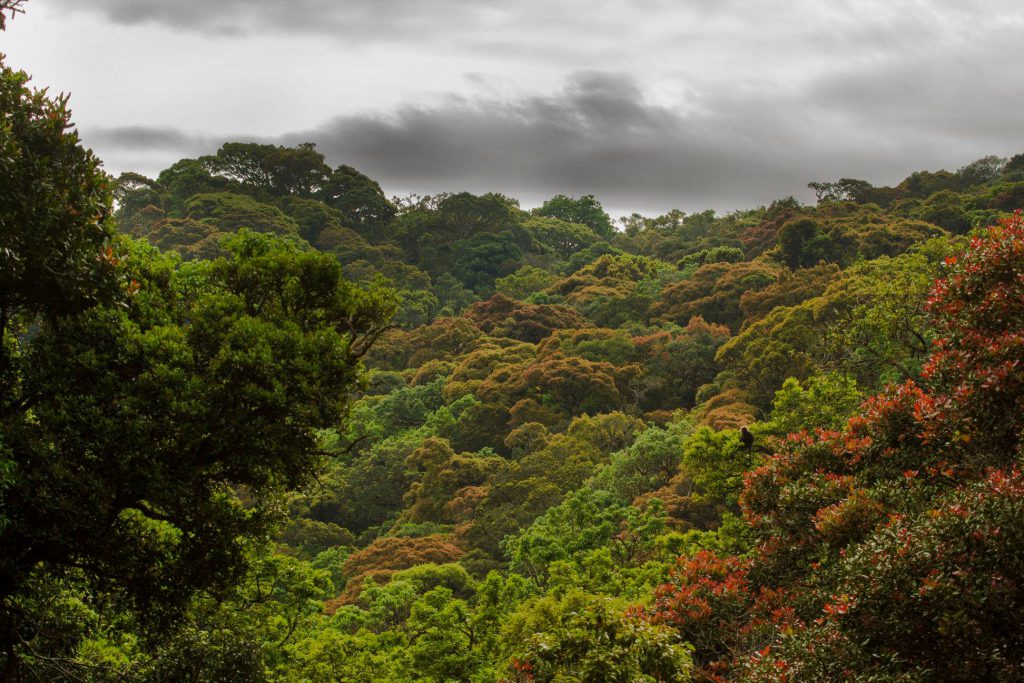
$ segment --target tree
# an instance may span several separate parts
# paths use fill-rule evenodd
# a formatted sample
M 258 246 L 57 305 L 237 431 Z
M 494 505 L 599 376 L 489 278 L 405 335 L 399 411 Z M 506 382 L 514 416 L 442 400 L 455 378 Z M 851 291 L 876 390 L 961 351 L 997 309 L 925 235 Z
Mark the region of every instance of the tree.
M 495 336 L 506 336 L 510 338 L 533 343 L 538 342 L 547 337 L 556 330 L 582 327 L 584 323 L 581 317 L 572 309 L 562 305 L 530 304 L 518 302 L 502 294 L 496 294 L 489 299 L 474 304 L 465 316 L 486 333 Z
M 610 492 L 583 488 L 569 495 L 562 503 L 549 509 L 520 535 L 507 537 L 501 546 L 510 561 L 511 570 L 530 578 L 542 586 L 546 585 L 552 563 L 561 560 L 579 560 L 589 552 L 602 547 L 611 547 L 616 560 L 624 564 L 639 564 L 646 558 L 655 538 L 664 528 L 664 509 L 653 504 L 650 510 L 644 512 L 625 504 Z
M 527 369 L 523 377 L 527 384 L 563 408 L 571 415 L 608 411 L 619 407 L 623 399 L 620 389 L 627 372 L 605 362 L 593 362 L 577 357 L 554 356 L 540 361 Z
M 67 315 L 77 313 L 113 296 L 118 288 L 113 278 L 116 260 L 113 252 L 105 249 L 115 232 L 107 220 L 110 214 L 111 191 L 109 178 L 101 171 L 95 155 L 80 146 L 78 134 L 71 126 L 67 95 L 54 99 L 28 87 L 29 77 L 25 72 L 13 71 L 0 61 L 0 110 L 5 114 L 0 133 L 0 176 L 4 189 L 0 196 L 0 237 L 0 336 L 6 332 L 13 315 Z M 0 356 L 0 374 L 8 374 L 6 342 Z M 16 9 L 18 4 L 6 4 L 2 9 Z
M 389 224 L 396 214 L 396 208 L 386 198 L 379 184 L 350 166 L 340 165 L 327 178 L 317 193 L 317 197 L 327 205 L 341 212 L 350 224 L 362 234 L 371 239 L 377 239 L 383 236 L 383 230 Z
M 584 247 L 596 242 L 600 239 L 589 226 L 578 223 L 571 223 L 557 218 L 541 216 L 535 216 L 525 221 L 523 227 L 529 233 L 539 242 L 563 259 L 567 259 Z
M 532 294 L 548 288 L 557 281 L 557 277 L 542 269 L 527 265 L 506 276 L 499 278 L 494 282 L 497 293 L 519 300 L 524 300 Z
M 407 518 L 416 522 L 427 521 L 445 522 L 458 521 L 451 518 L 446 504 L 461 490 L 468 486 L 484 485 L 495 473 L 504 470 L 507 462 L 496 456 L 481 456 L 469 453 L 456 454 L 444 439 L 428 438 L 421 447 L 412 453 L 406 461 L 408 467 L 423 472 L 420 480 L 414 483 L 405 496 Z
M 261 190 L 268 191 L 272 188 L 272 176 L 265 163 L 266 159 L 278 149 L 275 145 L 254 143 L 228 142 L 221 146 L 215 154 L 201 159 L 212 174 L 223 176 Z
M 653 427 L 642 432 L 630 446 L 612 455 L 607 465 L 600 469 L 591 481 L 591 485 L 617 494 L 625 500 L 631 500 L 643 494 L 666 486 L 679 469 L 685 438 L 693 428 L 690 422 L 684 419 L 662 428 Z
M 818 202 L 835 202 L 852 201 L 860 203 L 871 201 L 878 192 L 888 188 L 876 188 L 866 181 L 847 178 L 842 178 L 838 181 L 833 183 L 827 182 L 814 182 L 808 183 L 808 187 L 815 191 Z
M 966 187 L 984 184 L 996 179 L 1007 166 L 1007 159 L 991 155 L 976 160 L 958 169 L 956 173 L 962 185 Z
M 488 232 L 477 233 L 456 242 L 452 246 L 455 255 L 453 259 L 452 272 L 466 288 L 480 294 L 493 292 L 495 279 L 508 275 L 513 272 L 521 265 L 522 253 L 516 244 L 516 237 L 508 230 L 494 233 Z
M 769 424 L 772 430 L 780 435 L 796 432 L 802 429 L 840 429 L 859 406 L 865 398 L 854 380 L 847 375 L 827 374 L 815 374 L 802 384 L 795 377 L 786 379 L 774 398 Z
M 573 198 L 562 195 L 558 195 L 548 200 L 539 208 L 535 210 L 536 215 L 557 218 L 566 222 L 586 225 L 598 236 L 606 238 L 613 237 L 615 230 L 610 218 L 593 195 L 587 195 L 577 198 Z
M 479 196 L 464 192 L 447 196 L 437 204 L 437 217 L 440 222 L 442 230 L 450 235 L 453 241 L 465 239 L 481 233 L 501 232 L 518 224 L 520 211 L 516 202 L 500 194 L 490 193 Z
M 209 222 L 222 232 L 234 232 L 243 227 L 258 232 L 270 232 L 278 235 L 295 234 L 299 229 L 295 221 L 287 216 L 278 208 L 255 200 L 249 196 L 224 192 L 195 194 L 184 203 L 183 209 L 187 218 Z
M 778 235 L 778 240 L 781 247 L 786 264 L 792 269 L 815 264 L 808 261 L 812 258 L 808 246 L 820 232 L 819 225 L 811 218 L 802 218 L 787 223 L 780 228 Z
M 508 677 L 502 680 L 512 683 L 532 681 L 592 681 L 599 682 L 656 680 L 678 682 L 687 681 L 692 664 L 688 646 L 676 642 L 669 630 L 625 613 L 615 600 L 574 590 L 562 597 L 550 596 L 528 604 L 512 617 L 504 633 L 509 654 Z
M 4 30 L 6 25 L 6 13 L 10 11 L 12 18 L 15 14 L 24 12 L 22 6 L 27 0 L 0 0 L 0 30 Z
M 780 274 L 778 267 L 758 261 L 737 263 L 714 263 L 699 267 L 690 278 L 667 285 L 662 291 L 650 311 L 652 318 L 663 321 L 671 321 L 685 326 L 693 316 L 700 316 L 709 323 L 725 324 L 734 331 L 740 328 L 743 316 L 740 306 L 741 297 L 749 291 L 764 289 L 773 283 Z
M 74 640 L 51 646 L 50 634 L 35 625 L 45 604 L 37 599 L 58 584 L 73 589 L 84 603 L 100 602 L 133 616 L 148 634 L 163 632 L 176 621 L 196 590 L 224 591 L 243 574 L 247 541 L 265 535 L 277 516 L 275 499 L 284 490 L 307 482 L 321 461 L 316 429 L 332 425 L 344 414 L 348 390 L 357 381 L 357 362 L 383 328 L 395 305 L 384 293 L 360 290 L 343 279 L 340 265 L 331 256 L 301 251 L 269 236 L 243 231 L 226 242 L 227 255 L 212 262 L 181 265 L 146 246 L 120 239 L 111 244 L 116 279 L 125 284 L 121 293 L 71 316 L 46 307 L 35 315 L 22 308 L 4 341 L 10 360 L 3 375 L 2 450 L 12 475 L 2 497 L 6 526 L 0 540 L 0 644 L 8 671 L 17 671 L 26 652 L 66 658 Z
M 927 303 L 937 335 L 920 378 L 895 386 L 868 400 L 841 431 L 797 432 L 777 444 L 777 453 L 747 475 L 740 502 L 757 544 L 745 575 L 721 581 L 711 595 L 724 596 L 730 583 L 747 592 L 737 619 L 710 625 L 709 644 L 728 642 L 732 634 L 760 634 L 720 660 L 722 669 L 752 681 L 785 681 L 797 675 L 815 680 L 1017 680 L 1022 674 L 1020 659 L 1005 655 L 1021 647 L 1020 607 L 1024 599 L 1019 582 L 1006 580 L 1022 571 L 1021 541 L 1024 535 L 1020 513 L 1024 492 L 1019 466 L 1023 383 L 1020 368 L 1022 325 L 1020 264 L 1024 246 L 1024 223 L 1018 215 L 976 237 L 966 253 L 946 258 L 945 276 L 935 283 Z M 663 590 L 687 598 L 670 612 L 685 638 L 700 612 L 692 600 L 702 582 L 688 581 L 695 588 Z M 707 614 L 713 619 L 729 612 L 713 606 Z M 784 597 L 785 609 L 775 609 L 771 597 Z M 839 387 L 840 404 L 853 397 Z
M 315 150 L 315 143 L 303 143 L 294 148 L 279 147 L 264 157 L 262 164 L 269 178 L 272 190 L 277 194 L 287 195 L 291 194 L 309 198 L 323 187 L 330 171 L 324 160 L 324 156 Z
M 743 661 L 773 635 L 774 624 L 765 618 L 772 610 L 765 607 L 763 598 L 749 579 L 749 561 L 733 557 L 720 557 L 709 551 L 702 551 L 691 557 L 680 557 L 667 582 L 656 589 L 652 606 L 639 612 L 653 624 L 670 625 L 677 631 L 679 641 L 692 644 L 695 667 L 702 680 L 714 681 L 725 680 L 725 674 L 739 661 Z
M 429 563 L 443 564 L 456 561 L 465 553 L 449 539 L 439 534 L 421 537 L 386 537 L 378 539 L 366 547 L 350 555 L 345 564 L 345 572 L 349 578 L 349 590 L 335 605 L 354 602 L 364 584 L 364 579 L 375 576 L 382 577 L 393 573 L 398 570 L 406 569 Z

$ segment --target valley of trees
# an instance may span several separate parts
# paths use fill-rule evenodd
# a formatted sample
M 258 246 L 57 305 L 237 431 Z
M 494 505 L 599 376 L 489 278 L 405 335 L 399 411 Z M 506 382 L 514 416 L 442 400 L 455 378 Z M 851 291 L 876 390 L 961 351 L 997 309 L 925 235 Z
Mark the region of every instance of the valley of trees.
M 0 679 L 23 681 L 626 681 L 1020 681 L 1024 676 L 1024 224 L 1024 156 L 983 158 L 955 171 L 918 171 L 891 188 L 852 179 L 813 183 L 815 206 L 787 197 L 757 209 L 610 219 L 595 196 L 556 196 L 533 210 L 500 193 L 388 198 L 374 180 L 346 164 L 331 168 L 313 143 L 290 147 L 231 141 L 208 156 L 178 161 L 152 179 L 132 172 L 111 179 L 78 140 L 65 99 L 33 88 L 26 74 L 2 66 L 0 97 Z

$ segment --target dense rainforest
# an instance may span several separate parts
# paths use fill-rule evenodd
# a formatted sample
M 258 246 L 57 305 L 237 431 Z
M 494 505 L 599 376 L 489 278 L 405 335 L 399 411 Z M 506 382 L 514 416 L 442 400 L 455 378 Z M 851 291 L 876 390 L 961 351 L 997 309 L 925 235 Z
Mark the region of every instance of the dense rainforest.
M 557 196 L 530 210 L 502 193 L 387 197 L 375 181 L 350 166 L 330 167 L 315 147 L 229 142 L 208 156 L 178 161 L 155 177 L 105 175 L 72 126 L 66 99 L 30 87 L 27 75 L 4 67 L 0 79 L 0 674 L 4 680 L 161 681 L 1019 681 L 1024 673 L 1024 238 L 1024 158 L 985 157 L 957 171 L 918 171 L 891 188 L 853 179 L 813 183 L 816 205 L 785 198 L 755 209 L 610 219 L 595 196 Z

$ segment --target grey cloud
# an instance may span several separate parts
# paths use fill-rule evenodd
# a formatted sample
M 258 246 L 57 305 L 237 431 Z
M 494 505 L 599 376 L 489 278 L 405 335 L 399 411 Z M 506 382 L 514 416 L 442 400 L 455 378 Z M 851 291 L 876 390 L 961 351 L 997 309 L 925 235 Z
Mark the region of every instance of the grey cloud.
M 431 17 L 445 16 L 456 10 L 467 19 L 471 18 L 483 7 L 494 3 L 490 0 L 445 0 L 429 3 L 404 0 L 186 0 L 54 0 L 64 11 L 97 13 L 116 23 L 125 25 L 158 24 L 175 29 L 222 35 L 240 35 L 258 32 L 293 32 L 339 34 L 350 38 L 373 37 L 378 38 L 399 37 L 420 28 Z
M 560 94 L 513 101 L 454 102 L 438 107 L 408 107 L 388 116 L 343 116 L 317 129 L 286 137 L 289 142 L 315 139 L 331 159 L 352 163 L 388 186 L 428 192 L 443 190 L 504 191 L 532 204 L 556 193 L 594 193 L 609 206 L 664 210 L 676 206 L 691 210 L 706 207 L 725 209 L 755 205 L 794 193 L 800 196 L 808 181 L 858 173 L 877 182 L 889 181 L 936 159 L 910 155 L 918 139 L 899 139 L 885 130 L 849 132 L 835 112 L 811 106 L 811 100 L 792 95 L 768 100 L 759 92 L 733 92 L 728 97 L 706 98 L 696 112 L 687 114 L 645 102 L 639 84 L 624 75 L 586 73 L 574 75 Z
M 109 172 L 115 175 L 123 171 L 133 171 L 152 177 L 179 159 L 200 156 L 214 151 L 225 141 L 209 136 L 189 133 L 170 127 L 130 126 L 98 127 L 82 126 L 81 131 L 83 142 L 97 152 Z
M 985 109 L 967 101 L 959 109 L 934 107 L 935 99 L 944 97 L 942 82 L 925 79 L 914 99 L 884 116 L 881 110 L 899 100 L 898 92 L 878 92 L 869 97 L 877 73 L 850 73 L 805 91 L 766 94 L 762 89 L 735 87 L 725 95 L 705 94 L 695 109 L 686 113 L 647 102 L 638 83 L 627 75 L 583 71 L 572 76 L 559 93 L 512 100 L 451 98 L 434 107 L 408 106 L 388 115 L 351 115 L 336 117 L 317 128 L 283 135 L 274 141 L 285 145 L 314 140 L 332 164 L 351 163 L 382 183 L 389 192 L 503 191 L 532 206 L 557 193 L 593 194 L 614 211 L 662 212 L 670 208 L 727 210 L 759 205 L 792 194 L 809 201 L 806 182 L 851 176 L 891 184 L 914 170 L 944 166 L 954 168 L 989 153 L 1012 154 L 1017 140 L 1011 119 L 1000 113 L 986 119 Z M 213 152 L 224 140 L 254 138 L 193 136 L 166 128 L 121 128 L 94 131 L 85 137 L 107 157 L 138 159 L 145 149 L 168 160 Z M 971 107 L 976 109 L 973 129 L 954 147 L 941 143 Z
M 127 151 L 156 150 L 191 151 L 203 149 L 209 145 L 210 140 L 202 136 L 189 134 L 172 127 L 153 127 L 140 125 L 109 128 L 96 128 L 88 130 L 88 136 L 91 143 L 109 150 L 123 150 Z

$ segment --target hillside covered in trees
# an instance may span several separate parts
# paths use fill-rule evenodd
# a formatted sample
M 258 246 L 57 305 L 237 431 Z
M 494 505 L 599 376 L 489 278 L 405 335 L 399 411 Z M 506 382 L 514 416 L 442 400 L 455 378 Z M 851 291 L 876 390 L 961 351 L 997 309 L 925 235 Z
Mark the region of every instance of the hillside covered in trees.
M 1024 481 L 1020 470 L 1024 411 L 1024 219 L 1024 156 L 983 158 L 956 171 L 921 171 L 888 188 L 853 179 L 813 183 L 816 205 L 786 197 L 757 209 L 610 218 L 594 196 L 555 196 L 533 210 L 498 192 L 388 198 L 374 180 L 348 165 L 331 168 L 316 147 L 229 142 L 208 156 L 180 160 L 152 179 L 131 172 L 109 179 L 70 127 L 66 101 L 29 88 L 26 75 L 4 67 L 0 82 L 0 226 L 0 332 L 0 669 L 5 680 L 172 681 L 1017 681 L 1024 677 Z

